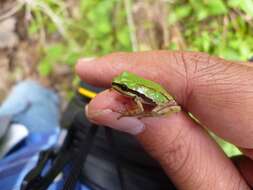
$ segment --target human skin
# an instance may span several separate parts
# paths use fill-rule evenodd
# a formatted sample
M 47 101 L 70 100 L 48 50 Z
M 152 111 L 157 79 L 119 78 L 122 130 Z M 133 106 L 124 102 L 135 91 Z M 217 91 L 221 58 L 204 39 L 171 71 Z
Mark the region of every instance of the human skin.
M 100 124 L 135 135 L 147 152 L 157 160 L 179 189 L 185 190 L 210 189 L 219 190 L 230 189 L 246 190 L 253 186 L 253 79 L 253 67 L 248 63 L 228 61 L 202 53 L 194 52 L 187 52 L 154 51 L 150 52 L 124 53 L 114 53 L 97 59 L 86 61 L 81 59 L 76 66 L 76 71 L 82 80 L 93 85 L 110 88 L 112 79 L 124 71 L 129 71 L 161 84 L 174 96 L 184 111 L 167 116 L 143 118 L 125 117 L 118 120 L 119 112 L 124 110 L 125 97 L 112 90 L 107 90 L 97 95 L 86 108 L 86 114 L 91 121 Z M 232 160 L 227 157 L 206 131 L 205 127 L 219 136 L 238 146 L 245 154 Z M 191 112 L 201 123 L 193 121 L 186 113 Z

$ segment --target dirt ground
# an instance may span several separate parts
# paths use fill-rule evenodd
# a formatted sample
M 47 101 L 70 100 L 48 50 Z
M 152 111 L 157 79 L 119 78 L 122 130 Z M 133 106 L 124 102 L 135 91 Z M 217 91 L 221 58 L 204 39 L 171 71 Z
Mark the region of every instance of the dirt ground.
M 5 17 L 1 17 L 1 16 L 6 14 L 11 9 L 15 2 L 11 0 L 5 1 L 1 0 L 0 4 L 0 102 L 4 99 L 10 90 L 13 85 L 19 81 L 27 79 L 32 79 L 38 81 L 42 84 L 48 87 L 51 87 L 59 91 L 61 96 L 66 96 L 64 88 L 70 89 L 72 84 L 73 74 L 72 68 L 70 68 L 66 65 L 56 65 L 53 72 L 50 76 L 45 77 L 41 77 L 38 72 L 37 68 L 40 57 L 40 50 L 39 43 L 34 39 L 30 39 L 27 33 L 27 24 L 25 21 L 22 11 L 17 14 L 10 16 Z

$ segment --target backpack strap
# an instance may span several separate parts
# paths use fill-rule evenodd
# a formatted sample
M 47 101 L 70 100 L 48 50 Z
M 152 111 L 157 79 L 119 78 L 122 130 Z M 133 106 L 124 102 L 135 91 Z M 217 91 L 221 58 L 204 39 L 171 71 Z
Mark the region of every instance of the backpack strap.
M 73 190 L 75 189 L 75 185 L 81 172 L 82 167 L 79 166 L 82 166 L 84 162 L 85 163 L 87 157 L 92 146 L 93 141 L 98 128 L 98 126 L 94 125 L 89 129 L 89 130 L 87 135 L 83 134 L 80 135 L 85 135 L 84 138 L 84 140 L 78 145 L 78 149 L 76 151 L 77 153 L 71 165 L 72 166 L 68 176 L 64 184 L 63 190 Z M 82 138 L 83 140 L 83 137 Z

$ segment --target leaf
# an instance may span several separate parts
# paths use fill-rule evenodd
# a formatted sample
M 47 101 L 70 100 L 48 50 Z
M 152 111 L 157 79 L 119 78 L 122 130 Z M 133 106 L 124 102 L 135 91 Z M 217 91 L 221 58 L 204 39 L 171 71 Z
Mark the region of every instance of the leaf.
M 198 20 L 202 20 L 208 16 L 208 13 L 205 6 L 202 1 L 190 0 L 190 3 L 193 8 Z
M 177 44 L 174 42 L 173 42 L 169 45 L 169 49 L 172 50 L 178 50 L 179 49 Z
M 229 7 L 234 8 L 239 8 L 241 3 L 241 0 L 228 0 L 227 4 L 228 4 Z
M 38 33 L 39 29 L 39 28 L 35 21 L 33 20 L 32 20 L 28 28 L 28 33 L 31 35 Z
M 241 0 L 241 4 L 240 5 L 243 11 L 249 15 L 249 16 L 253 17 L 253 1 L 251 0 Z
M 209 0 L 208 2 L 207 0 L 206 6 L 208 10 L 208 12 L 212 15 L 217 15 L 226 14 L 228 10 L 227 9 L 223 1 L 221 0 Z
M 252 17 L 253 17 L 253 1 L 251 0 L 229 0 L 228 3 L 229 6 L 233 8 L 238 8 L 242 10 L 248 15 Z
M 54 43 L 56 44 L 51 45 L 46 49 L 47 55 L 47 56 L 52 58 L 54 57 L 58 57 L 62 56 L 63 52 L 65 48 L 63 44 L 59 43 Z
M 50 62 L 47 62 L 47 60 L 44 60 L 40 62 L 38 66 L 38 70 L 40 75 L 43 76 L 47 76 L 52 72 L 53 66 Z
M 239 52 L 236 51 L 231 48 L 226 48 L 222 49 L 219 53 L 219 57 L 220 56 L 228 60 L 238 61 L 242 59 L 241 58 Z
M 109 33 L 111 31 L 111 27 L 112 28 L 110 23 L 105 21 L 103 22 L 99 22 L 97 25 L 98 32 L 105 34 L 105 33 Z
M 40 75 L 45 76 L 49 75 L 52 71 L 53 69 L 53 65 L 59 61 L 63 55 L 64 49 L 64 48 L 63 44 L 58 43 L 50 46 L 45 49 L 45 57 L 41 59 L 40 63 L 39 64 L 38 68 Z
M 210 48 L 211 44 L 211 42 L 209 34 L 206 32 L 204 32 L 200 35 L 202 36 L 201 40 L 202 38 L 203 50 L 206 52 L 208 52 Z
M 177 7 L 176 7 L 174 11 L 171 12 L 168 16 L 168 23 L 171 25 L 177 22 L 178 21 L 179 21 L 190 15 L 191 11 L 192 11 L 192 7 L 189 5 L 182 5 Z
M 121 30 L 117 32 L 117 38 L 120 44 L 121 44 L 125 47 L 127 47 L 131 46 L 129 37 L 130 35 L 128 28 L 129 27 L 126 27 Z
M 66 56 L 65 61 L 64 59 L 64 63 L 70 65 L 74 65 L 76 62 L 81 56 L 82 55 L 81 52 L 72 52 L 70 51 Z
M 208 17 L 208 16 L 212 16 L 226 14 L 228 10 L 227 9 L 223 1 L 221 0 L 214 0 L 202 1 L 190 0 L 190 2 L 196 13 L 198 20 L 202 20 Z

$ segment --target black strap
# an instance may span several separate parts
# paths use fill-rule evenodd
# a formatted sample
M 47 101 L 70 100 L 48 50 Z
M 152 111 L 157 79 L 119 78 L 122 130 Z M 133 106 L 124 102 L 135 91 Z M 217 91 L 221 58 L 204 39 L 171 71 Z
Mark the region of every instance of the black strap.
M 69 162 L 72 166 L 72 168 L 67 179 L 66 180 L 63 189 L 67 190 L 74 189 L 77 180 L 80 173 L 81 167 L 80 167 L 87 157 L 94 138 L 97 131 L 98 126 L 89 126 L 88 129 L 88 133 L 84 132 L 84 128 L 88 126 L 81 126 L 77 125 L 76 126 L 72 126 L 65 140 L 64 144 L 56 156 L 52 150 L 47 150 L 40 153 L 39 159 L 36 165 L 25 177 L 23 181 L 21 186 L 21 190 L 46 190 L 50 185 L 59 173 L 63 171 L 64 168 Z M 46 174 L 42 176 L 42 172 L 45 166 L 50 159 L 53 163 L 51 167 Z
M 40 154 L 39 159 L 36 165 L 26 176 L 23 181 L 21 186 L 21 190 L 46 190 L 50 185 L 58 174 L 62 171 L 65 165 L 69 162 L 71 154 L 66 150 L 62 151 L 56 156 L 51 156 L 53 155 L 52 150 L 45 150 L 47 151 L 42 151 Z M 50 160 L 53 162 L 52 166 L 46 174 L 42 176 L 42 172 L 45 166 Z
M 56 177 L 63 169 L 65 166 L 69 161 L 71 156 L 70 156 L 69 152 L 65 152 L 65 155 L 61 154 L 54 160 L 53 164 L 50 169 L 41 179 L 37 184 L 33 186 L 33 189 L 40 190 L 46 190 L 50 185 Z
M 105 131 L 107 140 L 111 148 L 113 157 L 115 161 L 115 164 L 118 175 L 120 186 L 122 190 L 127 190 L 122 169 L 120 162 L 120 157 L 119 159 L 118 151 L 116 146 L 115 141 L 113 137 L 112 129 L 107 127 L 105 127 Z
M 72 164 L 72 167 L 66 180 L 64 184 L 63 190 L 74 190 L 75 188 L 76 183 L 80 174 L 82 167 L 81 167 L 82 165 L 85 161 L 87 157 L 94 139 L 96 133 L 99 126 L 93 125 L 89 130 L 87 135 L 85 139 L 80 145 L 81 149 L 80 147 L 79 153 L 80 154 L 76 155 L 75 159 Z
M 26 176 L 23 180 L 21 187 L 21 190 L 27 190 L 32 189 L 35 184 L 36 186 L 36 182 L 37 184 L 40 179 L 41 181 L 41 177 L 40 175 L 46 164 L 48 160 L 52 157 L 53 153 L 53 151 L 51 150 L 48 150 L 40 152 L 38 161 L 35 168 L 32 169 Z

